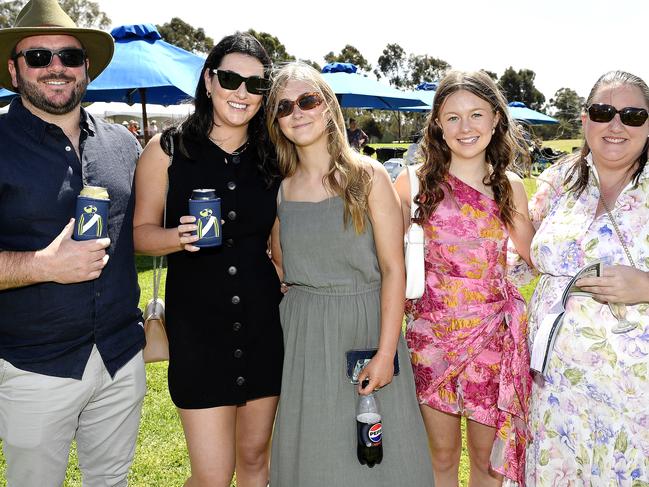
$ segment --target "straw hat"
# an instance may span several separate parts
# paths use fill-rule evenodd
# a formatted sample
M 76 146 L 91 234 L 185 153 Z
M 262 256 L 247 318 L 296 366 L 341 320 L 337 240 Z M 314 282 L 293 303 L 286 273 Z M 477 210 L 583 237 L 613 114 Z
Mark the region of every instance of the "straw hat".
M 0 86 L 11 90 L 15 90 L 11 82 L 11 78 L 6 64 L 10 57 L 11 52 L 18 42 L 24 38 L 31 36 L 44 35 L 71 35 L 78 39 L 87 53 L 89 61 L 88 73 L 91 80 L 95 78 L 104 70 L 111 60 L 114 49 L 114 42 L 110 34 L 101 30 L 77 27 L 75 22 L 63 11 L 57 0 L 30 0 L 16 17 L 14 27 L 10 28 L 0 29 L 0 80 Z

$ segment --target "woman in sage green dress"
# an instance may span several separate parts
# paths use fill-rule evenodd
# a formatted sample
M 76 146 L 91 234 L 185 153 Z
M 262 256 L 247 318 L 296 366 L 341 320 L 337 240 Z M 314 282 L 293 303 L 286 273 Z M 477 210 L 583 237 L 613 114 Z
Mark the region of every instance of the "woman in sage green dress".
M 269 97 L 267 122 L 284 178 L 278 199 L 278 219 L 274 227 L 272 255 L 289 287 L 280 307 L 285 347 L 282 390 L 274 431 L 271 458 L 271 487 L 378 486 L 431 487 L 433 480 L 423 421 L 418 408 L 408 353 L 401 332 L 405 286 L 402 239 L 400 206 L 388 174 L 382 165 L 351 150 L 345 138 L 344 120 L 335 96 L 317 71 L 301 63 L 290 64 L 278 71 Z M 355 408 L 358 395 L 380 390 L 376 394 L 383 423 L 383 461 L 372 468 L 359 464 L 356 453 L 357 442 Z M 377 353 L 359 375 L 370 380 L 364 388 L 352 385 L 346 374 L 345 351 L 377 347 Z M 394 375 L 393 359 L 397 352 L 400 374 Z

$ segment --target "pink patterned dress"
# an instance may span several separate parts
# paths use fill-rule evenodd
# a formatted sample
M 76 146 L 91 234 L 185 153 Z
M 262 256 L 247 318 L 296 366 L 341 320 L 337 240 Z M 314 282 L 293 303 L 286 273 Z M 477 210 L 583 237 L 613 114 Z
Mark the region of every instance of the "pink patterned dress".
M 451 190 L 445 189 L 445 197 L 424 227 L 426 242 L 425 258 L 426 288 L 421 299 L 407 303 L 408 320 L 406 337 L 410 350 L 419 402 L 446 413 L 457 414 L 497 429 L 491 456 L 491 468 L 512 480 L 522 483 L 526 447 L 528 436 L 526 425 L 531 385 L 525 302 L 515 287 L 507 278 L 506 260 L 508 233 L 499 216 L 499 209 L 495 201 L 450 174 L 446 180 Z

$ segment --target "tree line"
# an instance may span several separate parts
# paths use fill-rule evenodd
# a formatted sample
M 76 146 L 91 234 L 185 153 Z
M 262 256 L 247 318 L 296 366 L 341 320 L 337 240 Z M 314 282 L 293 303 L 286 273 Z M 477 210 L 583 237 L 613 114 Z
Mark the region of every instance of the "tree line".
M 515 69 L 509 66 L 500 76 L 486 69 L 482 69 L 497 82 L 509 101 L 520 101 L 530 108 L 548 113 L 560 121 L 559 125 L 542 127 L 535 130 L 542 138 L 579 138 L 581 129 L 580 114 L 585 100 L 569 87 L 560 88 L 549 100 L 534 85 L 536 73 L 530 69 Z M 322 56 L 326 62 L 347 62 L 355 64 L 362 72 L 387 80 L 392 86 L 402 89 L 413 89 L 423 82 L 434 82 L 439 80 L 453 67 L 447 61 L 425 54 L 407 53 L 398 43 L 388 43 L 373 66 L 355 46 L 346 44 L 339 53 L 329 52 Z M 417 132 L 423 124 L 424 115 L 407 113 L 396 117 L 392 114 L 385 114 L 350 111 L 358 118 L 362 128 L 374 139 L 392 139 L 397 132 L 396 125 L 403 128 L 405 134 Z M 190 25 L 178 17 L 173 17 L 169 22 L 156 26 L 163 39 L 172 44 L 194 53 L 205 54 L 214 46 L 214 40 L 206 34 L 203 28 Z M 59 0 L 63 8 L 81 27 L 107 29 L 112 23 L 110 19 L 100 8 L 97 2 L 90 0 Z M 259 40 L 267 51 L 274 65 L 296 60 L 277 37 L 269 33 L 248 29 L 249 33 Z M 0 28 L 11 27 L 16 16 L 28 0 L 15 0 L 0 4 Z M 320 71 L 321 65 L 309 59 L 300 59 Z

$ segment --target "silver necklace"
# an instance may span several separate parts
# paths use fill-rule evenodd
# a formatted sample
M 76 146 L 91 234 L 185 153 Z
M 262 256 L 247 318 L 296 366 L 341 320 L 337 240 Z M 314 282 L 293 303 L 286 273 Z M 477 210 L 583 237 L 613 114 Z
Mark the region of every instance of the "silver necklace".
M 249 139 L 237 150 L 234 151 L 230 153 L 224 149 L 223 148 L 215 138 L 208 134 L 208 139 L 218 147 L 224 152 L 225 152 L 232 156 L 237 156 L 244 152 L 247 148 L 249 144 Z

